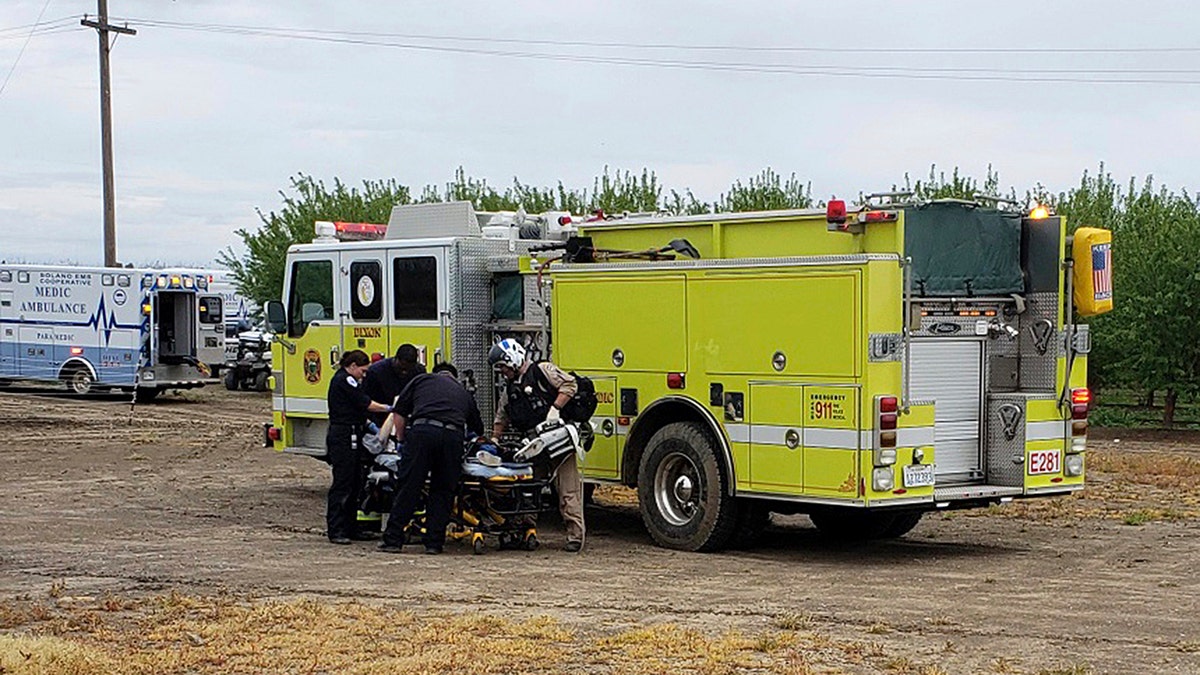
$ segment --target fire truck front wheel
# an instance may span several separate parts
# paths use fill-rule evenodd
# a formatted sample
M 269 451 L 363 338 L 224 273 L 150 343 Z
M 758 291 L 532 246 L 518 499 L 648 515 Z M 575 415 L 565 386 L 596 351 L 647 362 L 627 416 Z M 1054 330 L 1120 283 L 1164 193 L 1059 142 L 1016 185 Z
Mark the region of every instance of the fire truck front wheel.
M 728 478 L 718 458 L 715 443 L 700 424 L 692 422 L 676 422 L 659 429 L 650 439 L 639 466 L 638 493 L 641 513 L 646 527 L 655 541 L 664 547 L 692 551 L 718 550 L 729 543 L 737 524 L 736 502 L 727 491 Z

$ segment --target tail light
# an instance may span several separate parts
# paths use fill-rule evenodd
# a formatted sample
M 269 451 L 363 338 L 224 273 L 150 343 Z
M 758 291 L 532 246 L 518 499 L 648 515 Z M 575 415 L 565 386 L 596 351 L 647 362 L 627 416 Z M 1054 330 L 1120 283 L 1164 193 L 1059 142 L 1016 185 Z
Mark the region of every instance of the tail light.
M 281 430 L 277 427 L 271 426 L 268 431 L 268 437 L 271 441 L 276 442 L 280 441 L 282 437 Z
M 1071 412 L 1072 416 L 1071 427 L 1071 436 L 1069 452 L 1078 453 L 1086 450 L 1086 438 L 1088 426 L 1087 418 L 1091 402 L 1091 391 L 1087 388 L 1076 388 L 1071 391 Z
M 685 377 L 684 373 L 676 373 L 667 373 L 667 387 L 670 389 L 683 389 L 685 385 Z
M 874 463 L 877 467 L 895 465 L 897 457 L 896 449 L 897 441 L 898 397 L 893 396 L 877 396 L 875 400 Z
M 379 361 L 383 359 L 384 357 L 382 353 L 375 352 L 371 354 L 371 362 L 374 363 Z
M 1071 392 L 1072 417 L 1075 419 L 1086 419 L 1090 408 L 1091 398 L 1091 393 L 1089 389 L 1085 388 L 1075 388 Z

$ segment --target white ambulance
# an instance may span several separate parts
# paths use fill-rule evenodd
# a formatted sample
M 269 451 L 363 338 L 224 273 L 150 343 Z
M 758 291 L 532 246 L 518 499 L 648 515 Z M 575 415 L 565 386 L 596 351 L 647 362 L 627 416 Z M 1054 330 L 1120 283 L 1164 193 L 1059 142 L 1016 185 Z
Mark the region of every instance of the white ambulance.
M 15 381 L 61 382 L 80 395 L 99 389 L 135 391 L 140 400 L 149 400 L 165 389 L 193 388 L 216 382 L 207 363 L 218 363 L 224 356 L 223 304 L 220 295 L 208 293 L 208 276 L 200 271 L 0 264 L 0 386 Z

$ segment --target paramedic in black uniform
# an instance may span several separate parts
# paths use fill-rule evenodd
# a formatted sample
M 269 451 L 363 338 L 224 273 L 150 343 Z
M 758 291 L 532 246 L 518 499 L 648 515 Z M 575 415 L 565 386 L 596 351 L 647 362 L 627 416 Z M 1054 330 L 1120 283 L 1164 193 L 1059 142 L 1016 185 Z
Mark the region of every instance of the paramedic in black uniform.
M 372 400 L 391 404 L 412 378 L 425 372 L 424 366 L 418 362 L 419 354 L 415 345 L 405 343 L 398 348 L 394 356 L 380 360 L 370 365 L 364 383 L 366 392 Z M 371 413 L 367 417 L 377 424 L 382 425 L 386 417 L 386 413 Z
M 453 500 L 461 469 L 466 431 L 483 434 L 481 415 L 474 398 L 457 379 L 457 370 L 449 363 L 435 365 L 432 373 L 416 376 L 400 395 L 395 407 L 397 437 L 406 443 L 399 471 L 399 485 L 379 550 L 386 552 L 400 552 L 405 542 L 404 528 L 411 521 L 428 475 L 430 488 L 426 506 L 426 525 L 423 543 L 427 554 L 442 553 Z
M 332 481 L 327 500 L 327 534 L 331 543 L 345 545 L 356 539 L 370 539 L 367 535 L 359 532 L 357 519 L 360 493 L 363 482 L 360 443 L 367 421 L 367 412 L 390 413 L 391 406 L 372 400 L 361 384 L 370 362 L 367 354 L 360 350 L 351 350 L 342 356 L 339 369 L 331 379 L 327 396 L 329 425 L 326 437 L 327 459 L 332 469 Z

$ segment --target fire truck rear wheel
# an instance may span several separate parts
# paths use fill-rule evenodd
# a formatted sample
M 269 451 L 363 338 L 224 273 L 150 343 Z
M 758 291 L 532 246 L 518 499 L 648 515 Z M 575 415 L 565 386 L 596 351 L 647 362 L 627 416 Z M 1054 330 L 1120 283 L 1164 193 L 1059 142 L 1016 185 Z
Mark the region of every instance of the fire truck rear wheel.
M 856 541 L 885 538 L 890 528 L 896 523 L 896 514 L 873 511 L 866 511 L 849 507 L 832 507 L 809 513 L 810 519 L 824 537 L 845 541 Z
M 737 504 L 727 491 L 727 476 L 720 463 L 715 443 L 700 424 L 692 422 L 676 422 L 659 429 L 650 439 L 639 467 L 638 494 L 642 518 L 653 539 L 664 547 L 692 551 L 718 550 L 729 543 L 737 523 Z
M 135 400 L 140 403 L 144 403 L 152 401 L 157 397 L 161 390 L 156 388 L 139 387 L 135 393 Z

